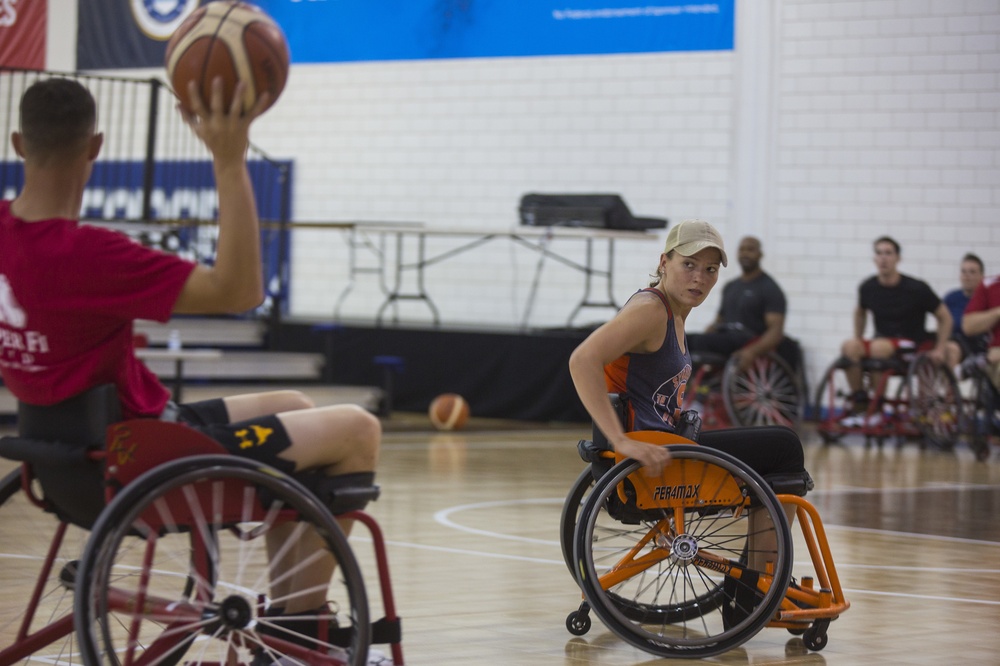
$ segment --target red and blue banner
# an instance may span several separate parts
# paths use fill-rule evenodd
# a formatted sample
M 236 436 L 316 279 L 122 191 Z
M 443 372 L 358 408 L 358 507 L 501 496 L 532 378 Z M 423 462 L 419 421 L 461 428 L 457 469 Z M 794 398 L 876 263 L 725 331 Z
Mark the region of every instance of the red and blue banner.
M 0 66 L 5 67 L 38 70 L 43 70 L 45 66 L 48 0 L 0 0 Z

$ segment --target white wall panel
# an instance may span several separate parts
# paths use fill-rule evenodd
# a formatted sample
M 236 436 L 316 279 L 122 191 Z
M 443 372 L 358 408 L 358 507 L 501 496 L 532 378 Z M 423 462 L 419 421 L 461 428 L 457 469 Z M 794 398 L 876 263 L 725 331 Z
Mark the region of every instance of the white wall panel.
M 980 253 L 990 272 L 1000 272 L 1000 2 L 993 0 L 757 0 L 739 0 L 736 52 L 417 61 L 295 66 L 282 100 L 254 129 L 254 140 L 276 157 L 295 159 L 294 217 L 300 221 L 372 220 L 421 221 L 431 226 L 504 229 L 516 225 L 519 196 L 530 191 L 619 192 L 637 214 L 679 219 L 700 216 L 717 223 L 734 250 L 742 233 L 753 231 L 764 241 L 765 263 L 789 296 L 788 331 L 804 342 L 813 382 L 849 333 L 857 283 L 872 272 L 871 241 L 886 232 L 903 244 L 902 270 L 927 280 L 940 293 L 957 285 L 959 259 L 969 249 Z M 427 286 L 448 325 L 516 326 L 525 309 L 537 266 L 537 254 L 499 241 L 427 269 Z M 329 316 L 348 279 L 343 232 L 305 231 L 293 239 L 292 309 L 299 316 Z M 561 326 L 582 292 L 580 273 L 547 261 L 532 309 L 532 326 Z M 655 243 L 620 243 L 616 264 L 616 297 L 622 300 L 645 282 L 660 247 Z M 53 0 L 68 11 L 51 12 L 50 66 L 72 70 L 75 1 Z M 343 306 L 346 318 L 371 318 L 382 298 L 374 276 L 362 275 Z M 715 296 L 690 320 L 693 331 L 708 322 L 717 303 Z M 402 316 L 416 322 L 428 321 L 426 309 L 409 303 Z M 564 240 L 560 250 L 579 260 L 583 247 Z M 741 61 L 751 53 L 766 55 L 763 65 Z M 461 240 L 434 239 L 436 250 Z M 734 263 L 722 279 L 738 275 Z

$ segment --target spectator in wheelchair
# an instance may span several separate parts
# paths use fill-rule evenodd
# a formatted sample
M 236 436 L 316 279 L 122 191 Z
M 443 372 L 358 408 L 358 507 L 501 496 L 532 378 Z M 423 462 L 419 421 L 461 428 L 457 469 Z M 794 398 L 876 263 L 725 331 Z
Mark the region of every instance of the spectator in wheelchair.
M 732 354 L 738 355 L 740 371 L 746 371 L 757 357 L 777 349 L 784 338 L 784 323 L 786 311 L 786 299 L 782 290 L 775 280 L 761 269 L 761 260 L 763 256 L 761 241 L 752 235 L 741 239 L 738 251 L 738 259 L 742 272 L 741 276 L 726 283 L 723 287 L 722 301 L 715 321 L 707 327 L 705 333 L 687 335 L 687 340 L 692 352 L 712 352 L 728 357 Z M 793 356 L 787 359 L 792 367 L 796 367 L 798 360 Z
M 942 300 L 948 309 L 953 321 L 953 328 L 947 351 L 947 366 L 954 368 L 967 358 L 975 354 L 985 352 L 988 345 L 988 339 L 985 335 L 969 336 L 962 331 L 962 321 L 964 312 L 977 286 L 982 282 L 984 275 L 984 266 L 982 260 L 974 253 L 966 253 L 960 262 L 960 287 L 946 293 Z
M 612 319 L 595 330 L 574 350 L 569 363 L 574 384 L 583 404 L 613 451 L 642 463 L 649 475 L 658 475 L 670 461 L 670 447 L 632 440 L 626 435 L 626 431 L 651 430 L 675 432 L 692 413 L 680 411 L 692 367 L 684 326 L 690 311 L 703 303 L 718 280 L 720 268 L 728 264 L 721 234 L 710 224 L 701 220 L 685 220 L 670 230 L 651 286 L 637 291 Z M 813 486 L 805 467 L 801 442 L 794 430 L 781 426 L 758 427 L 721 429 L 695 435 L 697 442 L 737 457 L 774 485 L 776 480 L 797 487 L 801 495 Z M 628 414 L 623 424 L 608 398 L 609 391 L 627 397 Z M 783 488 L 778 492 L 795 492 Z
M 995 275 L 985 279 L 978 285 L 973 293 L 962 317 L 962 330 L 967 336 L 988 335 L 988 349 L 986 353 L 987 372 L 994 387 L 1000 391 L 1000 275 Z
M 265 93 L 249 113 L 240 113 L 243 83 L 238 85 L 232 106 L 224 108 L 221 81 L 215 80 L 210 98 L 202 101 L 193 82 L 189 86 L 192 110 L 180 113 L 211 154 L 218 195 L 219 235 L 215 263 L 207 266 L 144 247 L 115 231 L 79 223 L 84 189 L 102 145 L 94 98 L 82 84 L 66 78 L 52 78 L 33 83 L 21 97 L 19 130 L 11 135 L 14 149 L 24 162 L 24 186 L 15 199 L 0 203 L 0 372 L 6 385 L 21 402 L 50 406 L 101 384 L 115 384 L 124 417 L 179 421 L 209 435 L 233 454 L 257 460 L 289 473 L 311 470 L 357 485 L 372 485 L 381 435 L 379 420 L 357 406 L 315 407 L 305 394 L 287 389 L 177 405 L 169 401 L 169 392 L 133 353 L 133 320 L 144 319 L 165 322 L 174 314 L 239 313 L 260 305 L 264 296 L 258 215 L 246 162 L 250 127 L 268 101 Z M 267 547 L 279 576 L 272 585 L 272 598 L 290 598 L 286 608 L 271 608 L 272 614 L 306 615 L 326 609 L 326 588 L 337 564 L 325 553 L 317 564 L 282 580 L 280 573 L 315 553 L 320 542 L 314 533 L 296 543 L 291 557 L 273 561 L 294 525 L 268 533 Z
M 857 419 L 866 411 L 869 400 L 868 392 L 863 388 L 864 374 L 861 363 L 862 359 L 890 359 L 900 351 L 916 349 L 934 344 L 928 353 L 933 360 L 942 364 L 947 361 L 947 349 L 953 328 L 951 316 L 947 307 L 926 282 L 901 273 L 897 269 L 901 254 L 898 242 L 887 236 L 881 236 L 873 242 L 876 274 L 863 281 L 858 288 L 858 302 L 853 316 L 854 336 L 841 344 L 842 362 L 851 393 L 851 413 L 846 420 Z M 925 320 L 929 312 L 937 321 L 936 334 L 926 331 Z M 864 338 L 869 311 L 874 321 L 874 336 L 870 339 Z M 873 376 L 871 386 L 877 386 L 878 380 Z

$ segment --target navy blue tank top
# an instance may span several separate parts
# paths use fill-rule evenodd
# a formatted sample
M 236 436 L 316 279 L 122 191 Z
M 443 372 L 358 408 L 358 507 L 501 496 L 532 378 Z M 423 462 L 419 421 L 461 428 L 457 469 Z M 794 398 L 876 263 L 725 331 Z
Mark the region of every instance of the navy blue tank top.
M 666 311 L 667 327 L 663 342 L 657 351 L 649 353 L 628 353 L 605 367 L 605 378 L 609 392 L 625 393 L 629 400 L 630 423 L 626 424 L 627 430 L 674 430 L 679 418 L 687 384 L 692 372 L 692 367 L 689 353 L 680 349 L 675 329 L 675 321 L 666 298 L 657 288 L 648 288 L 636 293 L 649 292 L 658 296 Z

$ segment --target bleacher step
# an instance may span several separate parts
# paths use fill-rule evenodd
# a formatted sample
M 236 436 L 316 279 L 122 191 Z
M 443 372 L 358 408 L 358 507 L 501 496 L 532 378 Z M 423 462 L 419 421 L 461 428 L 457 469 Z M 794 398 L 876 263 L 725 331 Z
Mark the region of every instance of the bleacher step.
M 186 360 L 183 365 L 183 376 L 185 381 L 198 380 L 241 380 L 246 381 L 269 380 L 317 380 L 321 378 L 325 359 L 322 354 L 314 353 L 223 349 L 220 356 L 215 359 Z M 169 360 L 149 359 L 145 361 L 152 372 L 165 381 L 171 381 L 175 375 L 175 363 Z
M 166 346 L 173 330 L 178 332 L 182 344 L 189 346 L 236 347 L 261 348 L 264 344 L 266 329 L 264 321 L 247 319 L 207 317 L 177 317 L 166 323 L 153 322 L 144 320 L 135 322 L 134 333 L 147 335 L 149 346 Z

